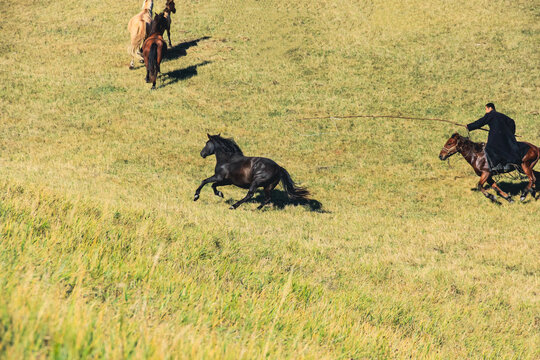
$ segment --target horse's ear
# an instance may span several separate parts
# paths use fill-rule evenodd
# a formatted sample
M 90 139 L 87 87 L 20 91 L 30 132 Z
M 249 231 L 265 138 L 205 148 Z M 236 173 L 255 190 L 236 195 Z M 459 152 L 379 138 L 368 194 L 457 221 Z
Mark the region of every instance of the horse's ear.
M 209 139 L 211 139 L 211 135 L 207 133 L 208 140 Z
M 216 136 L 220 137 L 221 133 L 220 133 Z

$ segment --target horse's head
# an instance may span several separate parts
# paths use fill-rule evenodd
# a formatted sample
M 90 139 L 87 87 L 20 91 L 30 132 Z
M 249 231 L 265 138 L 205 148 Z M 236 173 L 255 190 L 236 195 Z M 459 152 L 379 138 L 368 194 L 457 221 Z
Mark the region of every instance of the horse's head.
M 441 150 L 439 157 L 440 160 L 445 160 L 451 156 L 458 152 L 458 148 L 462 141 L 462 136 L 457 133 L 454 133 L 447 141 Z
M 153 7 L 153 0 L 144 0 L 143 2 L 142 9 L 144 10 L 148 10 L 151 14 Z
M 203 158 L 215 154 L 228 154 L 229 156 L 234 155 L 244 155 L 240 148 L 232 138 L 223 138 L 220 134 L 214 135 L 207 134 L 209 140 L 207 142 L 205 146 L 200 153 Z
M 166 5 L 166 9 L 173 13 L 176 13 L 175 3 L 174 0 L 167 0 Z
M 206 143 L 204 148 L 201 150 L 200 154 L 202 158 L 206 158 L 206 157 L 214 154 L 216 145 L 214 141 L 215 138 L 221 136 L 219 135 L 214 135 L 207 134 L 208 139 L 209 139 Z
M 163 35 L 167 26 L 167 20 L 164 13 L 161 13 L 156 15 L 152 21 L 150 34 L 158 33 L 162 35 Z

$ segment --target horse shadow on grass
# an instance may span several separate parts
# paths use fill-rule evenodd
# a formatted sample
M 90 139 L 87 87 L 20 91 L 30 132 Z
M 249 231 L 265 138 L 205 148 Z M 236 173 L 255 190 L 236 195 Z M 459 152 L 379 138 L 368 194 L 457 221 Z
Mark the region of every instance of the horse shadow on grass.
M 508 180 L 511 178 L 504 179 L 500 179 L 497 183 L 502 190 L 512 196 L 516 196 L 521 195 L 523 191 L 526 187 L 528 183 L 528 179 L 526 177 L 521 179 L 518 183 L 518 181 L 514 181 Z M 536 189 L 540 189 L 540 172 L 533 171 L 536 179 L 535 185 Z M 528 196 L 528 200 L 524 202 L 529 202 L 532 198 Z M 477 191 L 477 187 L 470 190 Z M 540 194 L 537 194 L 537 200 Z
M 162 83 L 159 87 L 164 87 L 175 83 L 184 80 L 186 80 L 195 76 L 198 75 L 197 68 L 211 63 L 211 61 L 203 61 L 201 63 L 184 68 L 175 70 L 165 73 L 161 74 Z
M 200 41 L 210 39 L 209 35 L 203 37 L 189 41 L 178 44 L 168 49 L 167 50 L 164 61 L 169 61 L 174 60 L 187 55 L 187 50 L 191 47 L 197 46 Z
M 273 190 L 271 194 L 271 202 L 262 209 L 270 209 L 272 206 L 278 209 L 283 210 L 287 205 L 299 206 L 299 205 L 304 207 L 310 211 L 314 212 L 323 213 L 329 213 L 329 211 L 323 209 L 322 203 L 314 199 L 289 199 L 287 193 L 281 190 Z M 264 199 L 264 194 L 261 190 L 258 194 L 245 203 L 254 203 L 261 204 Z M 225 202 L 231 205 L 237 201 L 233 199 L 229 199 Z
M 174 60 L 187 55 L 187 51 L 190 47 L 197 46 L 200 41 L 210 39 L 210 36 L 205 36 L 200 38 L 178 44 L 167 49 L 163 62 Z M 140 68 L 145 68 L 144 62 L 136 61 L 133 69 L 132 67 L 130 70 L 136 70 Z

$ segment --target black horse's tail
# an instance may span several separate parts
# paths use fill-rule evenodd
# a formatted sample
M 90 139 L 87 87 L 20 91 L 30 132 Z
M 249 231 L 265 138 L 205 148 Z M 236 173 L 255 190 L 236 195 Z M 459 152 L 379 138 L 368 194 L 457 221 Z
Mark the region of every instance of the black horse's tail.
M 285 190 L 290 198 L 295 199 L 307 199 L 310 193 L 307 189 L 302 187 L 296 186 L 289 173 L 283 168 L 281 168 L 281 180 Z
M 158 46 L 155 42 L 151 46 L 149 53 L 148 60 L 148 68 L 149 76 L 147 80 L 147 82 L 155 84 L 158 72 L 157 54 L 158 50 Z

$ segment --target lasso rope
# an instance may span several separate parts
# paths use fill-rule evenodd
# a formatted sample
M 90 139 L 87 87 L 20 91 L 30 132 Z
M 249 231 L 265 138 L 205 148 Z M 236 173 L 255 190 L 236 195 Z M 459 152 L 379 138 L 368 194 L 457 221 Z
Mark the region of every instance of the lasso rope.
M 337 119 L 362 118 L 383 118 L 398 119 L 413 120 L 430 121 L 434 121 L 447 123 L 455 125 L 466 128 L 469 133 L 469 131 L 466 125 L 448 120 L 439 118 L 431 118 L 413 117 L 397 115 L 346 115 L 342 116 L 333 116 L 313 117 L 296 119 L 300 121 L 305 120 Z M 480 130 L 489 131 L 489 130 L 484 128 L 480 128 Z M 520 137 L 519 135 L 515 135 L 516 137 Z
M 331 116 L 317 117 L 301 118 L 297 120 L 309 120 L 332 119 L 338 119 L 361 118 L 385 118 L 400 119 L 413 120 L 434 121 L 443 122 L 467 128 L 467 126 L 459 123 L 444 119 L 436 118 L 429 118 L 413 117 L 397 115 L 346 115 L 342 116 Z M 490 131 L 489 130 L 482 128 L 479 129 L 486 131 Z

